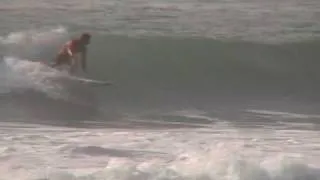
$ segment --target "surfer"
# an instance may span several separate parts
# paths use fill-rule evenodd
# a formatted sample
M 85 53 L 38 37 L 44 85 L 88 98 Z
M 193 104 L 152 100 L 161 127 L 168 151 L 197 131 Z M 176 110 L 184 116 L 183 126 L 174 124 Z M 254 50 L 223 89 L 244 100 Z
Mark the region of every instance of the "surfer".
M 79 38 L 70 40 L 64 44 L 59 52 L 55 58 L 53 64 L 50 66 L 55 67 L 65 64 L 69 66 L 70 66 L 70 73 L 73 73 L 76 66 L 81 59 L 81 66 L 83 71 L 85 72 L 86 70 L 86 62 L 87 50 L 87 46 L 90 42 L 91 36 L 89 33 L 83 33 Z M 79 56 L 80 54 L 80 60 L 79 58 L 78 54 Z

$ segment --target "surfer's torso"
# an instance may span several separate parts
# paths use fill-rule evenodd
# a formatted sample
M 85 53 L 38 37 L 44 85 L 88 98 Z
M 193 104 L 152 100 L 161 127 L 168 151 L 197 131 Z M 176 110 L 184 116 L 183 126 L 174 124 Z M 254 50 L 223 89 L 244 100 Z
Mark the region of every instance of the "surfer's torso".
M 76 39 L 72 39 L 74 40 L 71 40 L 64 44 L 60 52 L 62 54 L 68 54 L 68 50 L 70 50 L 72 53 L 73 54 L 79 53 L 84 51 L 86 47 L 79 41 L 81 40 Z

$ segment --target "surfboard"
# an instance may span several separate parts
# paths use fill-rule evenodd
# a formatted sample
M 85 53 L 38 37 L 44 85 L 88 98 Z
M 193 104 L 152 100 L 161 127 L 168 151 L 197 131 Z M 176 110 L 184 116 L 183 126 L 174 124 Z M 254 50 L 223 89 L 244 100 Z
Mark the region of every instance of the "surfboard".
M 108 81 L 103 81 L 91 79 L 78 77 L 74 76 L 68 76 L 68 78 L 70 78 L 72 80 L 78 81 L 78 82 L 87 84 L 98 85 L 112 85 L 112 83 Z

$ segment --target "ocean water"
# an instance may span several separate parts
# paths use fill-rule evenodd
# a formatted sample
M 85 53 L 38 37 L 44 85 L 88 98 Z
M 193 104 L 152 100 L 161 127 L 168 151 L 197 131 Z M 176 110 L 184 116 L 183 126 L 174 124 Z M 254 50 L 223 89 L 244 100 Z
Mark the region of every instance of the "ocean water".
M 55 0 L 1 0 L 0 8 L 0 180 L 7 180 L 168 180 L 320 180 L 320 112 L 320 69 L 320 2 L 316 0 L 161 0 Z M 64 42 L 83 32 L 90 32 L 92 36 L 88 57 L 88 72 L 78 74 L 93 79 L 113 81 L 113 86 L 94 86 L 70 80 L 66 73 L 49 68 L 39 61 L 50 62 Z

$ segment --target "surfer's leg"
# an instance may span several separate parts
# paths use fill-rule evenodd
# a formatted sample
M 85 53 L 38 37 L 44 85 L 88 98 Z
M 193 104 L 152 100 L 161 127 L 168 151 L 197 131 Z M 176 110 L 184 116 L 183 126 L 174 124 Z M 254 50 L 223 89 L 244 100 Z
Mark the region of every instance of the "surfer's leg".
M 73 73 L 77 70 L 78 62 L 79 57 L 77 56 L 72 56 L 74 57 L 70 57 L 68 61 L 69 68 L 70 66 L 69 73 L 73 74 L 71 73 Z
M 69 73 L 72 74 L 75 72 L 76 68 L 75 63 L 76 63 L 76 59 L 72 58 L 74 59 L 70 59 L 68 62 L 68 64 L 70 68 L 69 69 Z
M 59 66 L 63 64 L 67 64 L 66 63 L 68 64 L 69 60 L 69 57 L 63 54 L 58 54 L 56 58 L 54 60 L 52 65 L 51 63 L 51 67 L 54 67 L 52 68 Z
M 54 68 L 55 68 L 55 67 L 60 65 L 61 63 L 61 56 L 62 55 L 58 54 L 53 61 L 53 63 L 49 65 Z

